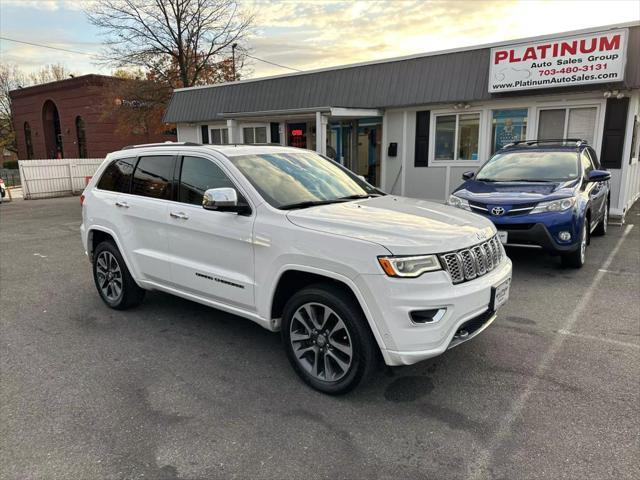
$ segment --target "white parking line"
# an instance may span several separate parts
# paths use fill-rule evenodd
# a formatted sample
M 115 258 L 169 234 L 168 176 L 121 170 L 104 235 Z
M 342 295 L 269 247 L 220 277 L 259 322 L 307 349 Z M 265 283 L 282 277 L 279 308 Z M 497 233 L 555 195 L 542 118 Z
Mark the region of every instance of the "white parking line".
M 594 277 L 592 282 L 580 299 L 575 309 L 562 326 L 548 351 L 544 355 L 535 372 L 530 378 L 520 396 L 514 400 L 509 411 L 503 419 L 497 432 L 487 448 L 482 451 L 476 461 L 468 467 L 468 478 L 476 480 L 491 478 L 488 469 L 496 450 L 502 443 L 504 439 L 510 435 L 513 423 L 520 415 L 531 394 L 536 388 L 540 378 L 544 378 L 546 372 L 552 362 L 559 351 L 567 335 L 559 333 L 562 331 L 570 332 L 578 319 L 584 312 L 590 299 L 592 298 L 597 285 L 602 278 L 609 267 L 624 241 L 634 226 L 628 225 L 616 245 Z
M 617 340 L 605 337 L 600 337 L 591 335 L 576 333 L 564 330 L 559 330 L 558 333 L 565 335 L 571 336 L 588 340 L 592 340 L 597 341 L 614 344 L 619 346 L 640 349 L 640 344 L 634 344 L 634 343 Z

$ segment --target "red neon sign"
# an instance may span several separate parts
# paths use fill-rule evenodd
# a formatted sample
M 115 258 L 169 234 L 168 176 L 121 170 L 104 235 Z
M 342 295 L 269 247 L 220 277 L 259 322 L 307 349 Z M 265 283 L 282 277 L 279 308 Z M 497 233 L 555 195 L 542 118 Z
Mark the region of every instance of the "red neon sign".
M 302 129 L 295 129 L 291 131 L 291 135 L 294 136 L 302 136 L 303 134 L 303 133 Z

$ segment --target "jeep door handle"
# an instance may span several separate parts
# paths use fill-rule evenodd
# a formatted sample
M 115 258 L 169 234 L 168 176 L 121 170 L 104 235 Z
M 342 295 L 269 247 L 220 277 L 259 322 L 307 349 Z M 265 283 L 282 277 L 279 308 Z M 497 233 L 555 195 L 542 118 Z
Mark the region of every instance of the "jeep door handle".
M 173 218 L 186 220 L 189 219 L 189 216 L 183 212 L 170 212 L 170 216 Z
M 115 204 L 116 207 L 125 208 L 129 208 L 129 204 L 127 202 L 121 201 L 116 201 Z

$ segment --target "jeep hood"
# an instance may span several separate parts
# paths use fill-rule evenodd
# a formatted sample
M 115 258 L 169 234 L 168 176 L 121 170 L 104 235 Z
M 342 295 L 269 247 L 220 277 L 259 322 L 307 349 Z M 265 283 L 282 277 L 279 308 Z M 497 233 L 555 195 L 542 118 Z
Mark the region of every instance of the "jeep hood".
M 478 243 L 494 234 L 495 229 L 490 221 L 480 216 L 463 210 L 428 201 L 388 195 L 363 200 L 332 204 L 291 211 L 286 215 L 293 224 L 301 227 L 377 243 L 383 246 L 393 254 L 404 255 L 439 253 L 467 247 Z

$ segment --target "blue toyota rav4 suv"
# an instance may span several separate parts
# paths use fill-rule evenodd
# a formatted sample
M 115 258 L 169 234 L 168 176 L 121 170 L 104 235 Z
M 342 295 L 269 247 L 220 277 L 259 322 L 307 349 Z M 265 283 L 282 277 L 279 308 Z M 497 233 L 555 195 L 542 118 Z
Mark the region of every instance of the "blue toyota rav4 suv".
M 610 173 L 601 169 L 596 153 L 585 141 L 574 139 L 523 141 L 510 144 L 501 149 L 482 166 L 477 173 L 467 171 L 463 175 L 464 183 L 455 190 L 448 200 L 448 204 L 484 215 L 493 221 L 497 228 L 502 242 L 507 245 L 543 248 L 551 253 L 561 255 L 563 265 L 579 268 L 584 264 L 586 249 L 592 234 L 602 235 L 606 234 L 609 208 L 609 185 Z

